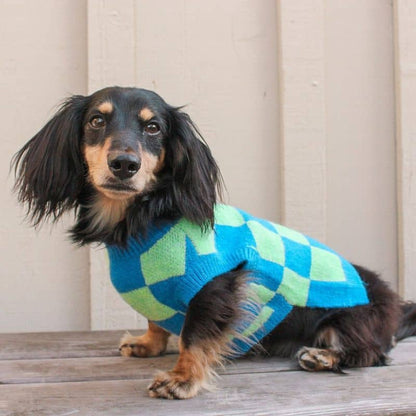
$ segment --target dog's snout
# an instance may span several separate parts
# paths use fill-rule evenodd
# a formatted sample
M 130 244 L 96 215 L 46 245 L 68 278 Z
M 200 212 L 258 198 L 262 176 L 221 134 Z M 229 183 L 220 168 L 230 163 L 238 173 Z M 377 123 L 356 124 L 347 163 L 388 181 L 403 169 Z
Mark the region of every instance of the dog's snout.
M 127 154 L 119 154 L 115 156 L 109 156 L 108 160 L 108 164 L 109 168 L 114 175 L 118 178 L 122 180 L 127 179 L 132 177 L 139 171 L 140 167 L 140 161 L 136 155 L 125 153 Z

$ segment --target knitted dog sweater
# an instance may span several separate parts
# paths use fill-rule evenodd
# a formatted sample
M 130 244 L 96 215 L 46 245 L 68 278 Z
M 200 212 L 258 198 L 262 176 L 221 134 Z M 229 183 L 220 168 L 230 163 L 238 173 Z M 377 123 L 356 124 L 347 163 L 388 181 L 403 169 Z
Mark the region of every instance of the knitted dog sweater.
M 219 204 L 215 208 L 215 228 L 204 231 L 198 226 L 184 219 L 149 228 L 146 238 L 130 238 L 125 249 L 113 245 L 107 246 L 110 262 L 111 280 L 116 289 L 127 303 L 144 316 L 169 332 L 180 335 L 189 302 L 210 280 L 241 265 L 248 270 L 253 271 L 253 276 L 248 284 L 253 300 L 257 305 L 247 316 L 247 322 L 242 322 L 240 330 L 246 341 L 234 340 L 240 354 L 248 351 L 253 344 L 259 341 L 281 322 L 294 306 L 327 308 L 348 307 L 368 303 L 367 293 L 358 274 L 352 265 L 329 248 L 302 234 L 277 224 L 254 217 L 233 207 Z

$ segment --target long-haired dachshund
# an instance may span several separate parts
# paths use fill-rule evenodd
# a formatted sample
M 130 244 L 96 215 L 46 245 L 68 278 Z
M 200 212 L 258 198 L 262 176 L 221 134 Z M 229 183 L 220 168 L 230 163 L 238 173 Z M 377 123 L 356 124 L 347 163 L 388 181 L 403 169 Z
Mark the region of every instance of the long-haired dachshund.
M 150 357 L 164 353 L 170 332 L 180 334 L 178 362 L 172 370 L 157 374 L 149 389 L 150 396 L 174 399 L 191 398 L 207 385 L 218 364 L 231 357 L 248 353 L 294 357 L 302 368 L 309 371 L 329 370 L 341 372 L 344 367 L 383 365 L 395 341 L 416 334 L 416 304 L 403 302 L 377 275 L 361 267 L 352 265 L 328 248 L 308 237 L 280 225 L 256 218 L 235 208 L 217 203 L 221 189 L 221 175 L 211 152 L 188 115 L 167 103 L 155 93 L 144 89 L 111 87 L 87 96 L 73 96 L 66 100 L 58 112 L 15 156 L 16 184 L 19 200 L 27 206 L 29 216 L 36 226 L 49 217 L 56 222 L 65 211 L 75 209 L 76 223 L 70 232 L 74 242 L 80 245 L 93 242 L 104 243 L 109 252 L 112 283 L 127 302 L 150 320 L 148 331 L 139 337 L 127 335 L 121 340 L 120 351 L 123 356 Z

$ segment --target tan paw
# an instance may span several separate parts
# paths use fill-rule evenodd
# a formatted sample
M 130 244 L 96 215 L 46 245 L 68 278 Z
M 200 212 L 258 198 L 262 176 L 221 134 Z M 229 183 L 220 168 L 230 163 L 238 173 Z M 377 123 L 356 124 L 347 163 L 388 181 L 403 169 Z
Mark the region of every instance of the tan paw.
M 313 348 L 303 347 L 298 352 L 296 357 L 301 368 L 307 371 L 312 371 L 333 370 L 338 371 L 339 356 L 336 352 L 330 350 Z
M 153 338 L 150 337 L 146 334 L 139 336 L 133 336 L 128 333 L 126 333 L 120 341 L 119 348 L 120 354 L 125 357 L 129 357 L 133 356 L 140 357 L 152 357 L 162 355 L 166 348 L 166 343 L 162 342 L 159 342 Z
M 154 398 L 177 399 L 186 399 L 194 397 L 201 389 L 201 384 L 191 378 L 184 377 L 183 375 L 172 371 L 168 372 L 162 372 L 156 375 L 152 383 L 148 386 L 149 396 Z

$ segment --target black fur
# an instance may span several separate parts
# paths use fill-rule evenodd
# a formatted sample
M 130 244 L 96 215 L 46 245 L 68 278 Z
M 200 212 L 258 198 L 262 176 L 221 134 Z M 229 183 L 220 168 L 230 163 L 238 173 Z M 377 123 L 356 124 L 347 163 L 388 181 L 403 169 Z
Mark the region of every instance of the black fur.
M 144 235 L 149 226 L 183 216 L 204 228 L 213 225 L 213 208 L 221 189 L 221 176 L 211 152 L 188 115 L 169 105 L 155 93 L 143 89 L 112 87 L 97 92 L 88 97 L 76 96 L 69 98 L 53 118 L 16 154 L 14 161 L 17 177 L 16 184 L 19 200 L 27 205 L 29 216 L 35 225 L 50 217 L 55 221 L 67 210 L 74 209 L 77 215 L 76 223 L 71 231 L 72 240 L 80 245 L 93 242 L 124 245 L 130 235 Z M 373 273 L 363 268 L 355 266 L 367 286 L 370 304 L 346 309 L 327 309 L 295 308 L 271 334 L 261 341 L 262 350 L 271 355 L 293 356 L 301 346 L 336 348 L 343 366 L 363 366 L 383 364 L 394 335 L 399 339 L 416 334 L 416 305 L 412 303 L 405 304 Z M 90 147 L 104 149 L 106 141 L 111 139 L 111 152 L 133 153 L 140 163 L 147 154 L 160 160 L 160 166 L 142 188 L 128 195 L 123 213 L 119 220 L 111 223 L 109 214 L 101 219 L 97 199 L 104 195 L 91 178 L 91 173 L 84 150 Z M 239 269 L 218 277 L 204 287 L 190 304 L 182 336 L 184 348 L 205 340 L 212 340 L 231 330 L 237 323 L 241 310 L 241 294 L 247 279 L 247 271 Z M 141 108 L 149 108 L 160 131 L 151 134 L 147 132 L 146 122 L 138 117 Z M 107 185 L 127 189 L 126 181 L 122 182 L 107 172 Z M 114 107 L 110 114 L 102 114 L 98 109 L 99 105 L 108 100 Z M 98 115 L 105 121 L 102 127 L 94 127 L 91 120 Z M 337 345 L 330 345 L 325 334 L 332 330 Z
M 405 338 L 412 336 L 416 336 L 416 304 L 412 302 L 407 302 L 401 304 L 402 313 L 400 321 L 398 330 L 396 336 L 397 342 Z
M 35 225 L 39 224 L 44 218 L 51 217 L 56 220 L 66 211 L 73 208 L 77 208 L 79 202 L 78 198 L 85 185 L 85 169 L 81 151 L 82 129 L 82 122 L 88 99 L 81 96 L 74 96 L 66 100 L 58 112 L 15 156 L 13 162 L 18 173 L 15 188 L 18 192 L 19 201 L 26 204 L 29 216 Z
M 244 287 L 249 280 L 249 272 L 239 267 L 237 269 L 216 277 L 205 286 L 191 301 L 188 308 L 183 329 L 181 335 L 183 344 L 187 348 L 194 344 L 211 340 L 217 340 L 233 331 L 243 317 L 242 314 L 242 305 L 244 302 Z

